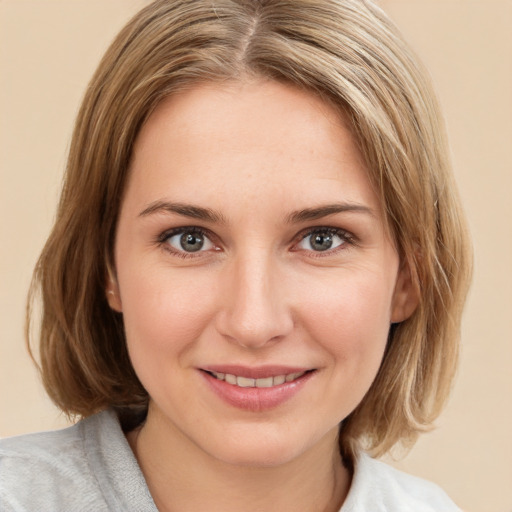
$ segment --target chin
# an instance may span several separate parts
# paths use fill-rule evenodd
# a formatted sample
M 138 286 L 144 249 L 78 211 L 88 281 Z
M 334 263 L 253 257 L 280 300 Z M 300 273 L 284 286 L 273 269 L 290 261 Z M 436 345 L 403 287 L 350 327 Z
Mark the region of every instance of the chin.
M 229 436 L 226 440 L 216 442 L 210 453 L 216 458 L 227 464 L 243 467 L 268 468 L 282 466 L 307 457 L 308 452 L 315 446 L 324 445 L 330 452 L 337 443 L 337 432 L 323 436 L 302 435 L 298 432 L 292 432 L 288 429 L 284 430 L 282 428 L 277 432 L 267 429 L 257 432 L 248 432 L 235 436 Z M 219 446 L 222 446 L 222 450 L 218 450 Z
M 286 447 L 270 445 L 247 446 L 246 444 L 241 446 L 236 446 L 217 454 L 217 458 L 223 462 L 235 466 L 251 468 L 269 468 L 282 466 L 287 464 L 294 460 L 300 455 L 300 451 L 297 451 L 296 446 L 293 451 Z

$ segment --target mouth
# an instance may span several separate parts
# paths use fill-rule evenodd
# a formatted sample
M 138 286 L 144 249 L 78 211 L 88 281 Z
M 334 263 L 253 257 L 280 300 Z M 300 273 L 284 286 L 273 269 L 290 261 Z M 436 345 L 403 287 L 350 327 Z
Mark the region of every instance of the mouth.
M 260 412 L 273 409 L 289 401 L 302 390 L 316 373 L 318 369 L 293 368 L 282 366 L 251 368 L 232 365 L 214 366 L 200 369 L 200 372 L 211 390 L 228 405 L 251 412 Z
M 243 388 L 270 388 L 293 382 L 305 375 L 314 371 L 315 370 L 310 370 L 288 373 L 260 378 L 253 378 L 237 375 L 230 373 L 226 373 L 204 370 L 209 374 L 219 381 L 224 381 L 231 385 Z

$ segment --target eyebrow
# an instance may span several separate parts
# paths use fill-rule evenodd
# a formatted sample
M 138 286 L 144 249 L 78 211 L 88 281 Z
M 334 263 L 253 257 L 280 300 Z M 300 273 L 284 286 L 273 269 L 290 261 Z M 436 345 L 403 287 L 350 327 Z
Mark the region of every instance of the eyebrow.
M 287 218 L 287 223 L 298 223 L 306 221 L 317 220 L 332 215 L 340 213 L 348 212 L 368 214 L 368 215 L 375 216 L 375 212 L 369 207 L 355 203 L 335 203 L 312 208 L 303 209 L 291 213 Z
M 222 214 L 211 209 L 191 205 L 182 203 L 176 203 L 158 200 L 152 203 L 138 215 L 142 217 L 156 213 L 160 213 L 164 212 L 173 213 L 183 216 L 212 223 L 226 223 L 226 221 Z
M 227 223 L 226 219 L 221 213 L 209 208 L 205 208 L 183 203 L 176 203 L 160 200 L 152 203 L 138 215 L 142 217 L 157 213 L 168 212 L 194 219 L 214 223 Z M 358 213 L 362 213 L 374 216 L 375 214 L 373 210 L 366 206 L 354 203 L 336 203 L 317 207 L 302 209 L 291 213 L 286 217 L 286 222 L 291 224 L 320 219 L 332 215 L 345 212 Z

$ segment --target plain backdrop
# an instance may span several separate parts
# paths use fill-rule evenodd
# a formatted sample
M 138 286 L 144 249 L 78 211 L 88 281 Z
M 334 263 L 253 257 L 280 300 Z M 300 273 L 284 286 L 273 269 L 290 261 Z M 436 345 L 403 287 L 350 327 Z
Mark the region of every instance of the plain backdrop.
M 512 0 L 381 0 L 381 5 L 393 18 L 431 71 L 447 120 L 455 170 L 472 231 L 475 255 L 475 275 L 464 317 L 461 364 L 453 395 L 434 432 L 423 436 L 405 459 L 393 463 L 398 467 L 439 483 L 466 512 L 512 512 L 512 65 Z M 48 233 L 53 218 L 73 122 L 86 85 L 106 47 L 123 24 L 145 1 L 137 0 L 0 0 L 0 391 L 0 437 L 66 425 L 66 421 L 47 400 L 25 348 L 23 336 L 24 306 L 32 269 Z

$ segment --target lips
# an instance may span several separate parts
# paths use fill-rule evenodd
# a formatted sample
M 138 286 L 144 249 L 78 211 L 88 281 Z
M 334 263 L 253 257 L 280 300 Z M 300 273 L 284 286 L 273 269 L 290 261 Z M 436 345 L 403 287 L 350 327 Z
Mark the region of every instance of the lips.
M 212 391 L 226 403 L 239 409 L 255 412 L 259 412 L 277 407 L 285 403 L 298 393 L 317 371 L 313 369 L 284 367 L 279 366 L 252 368 L 237 366 L 216 366 L 212 367 L 200 368 L 200 372 Z

